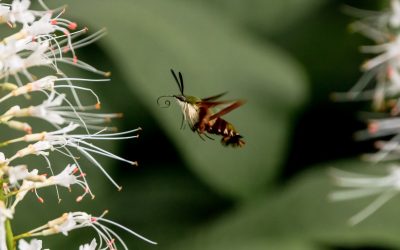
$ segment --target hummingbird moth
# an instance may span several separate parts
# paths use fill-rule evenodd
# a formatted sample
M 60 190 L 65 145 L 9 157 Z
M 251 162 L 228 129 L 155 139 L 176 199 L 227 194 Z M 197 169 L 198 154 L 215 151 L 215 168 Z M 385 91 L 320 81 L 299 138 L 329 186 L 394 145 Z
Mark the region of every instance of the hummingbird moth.
M 221 140 L 222 145 L 226 146 L 241 147 L 245 145 L 245 142 L 241 139 L 243 138 L 237 131 L 231 123 L 221 118 L 224 115 L 239 107 L 245 103 L 243 100 L 231 101 L 217 100 L 222 96 L 226 94 L 226 92 L 213 96 L 202 99 L 194 96 L 184 95 L 184 84 L 181 72 L 179 72 L 177 76 L 171 68 L 171 72 L 178 86 L 180 93 L 176 95 L 168 96 L 160 96 L 157 100 L 157 102 L 160 106 L 159 99 L 166 97 L 174 97 L 181 109 L 183 115 L 181 128 L 183 128 L 185 120 L 193 132 L 196 132 L 204 141 L 202 134 L 211 139 L 213 139 L 207 135 L 218 135 L 222 137 Z M 170 105 L 170 101 L 166 99 L 165 104 L 169 107 Z

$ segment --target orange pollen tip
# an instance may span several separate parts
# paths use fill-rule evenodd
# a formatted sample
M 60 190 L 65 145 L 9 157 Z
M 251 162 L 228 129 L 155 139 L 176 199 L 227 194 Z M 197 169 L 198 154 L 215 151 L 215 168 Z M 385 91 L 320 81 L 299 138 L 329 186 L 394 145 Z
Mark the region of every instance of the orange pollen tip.
M 118 191 L 122 191 L 122 186 L 119 186 L 118 189 Z
M 63 52 L 66 53 L 69 51 L 69 47 L 67 46 L 63 48 Z
M 78 196 L 76 199 L 76 202 L 81 202 L 83 198 L 82 196 Z
M 373 134 L 377 132 L 379 128 L 379 127 L 378 123 L 374 122 L 372 122 L 368 125 L 368 129 L 369 133 Z
M 378 148 L 378 149 L 383 147 L 384 145 L 385 144 L 381 141 L 376 141 L 374 144 L 375 147 Z
M 387 74 L 388 78 L 392 78 L 394 73 L 394 71 L 393 67 L 390 67 L 390 65 L 387 69 Z
M 116 240 L 112 239 L 108 241 L 107 244 L 108 248 L 111 250 L 116 250 L 113 246 L 115 242 L 115 241 Z
M 73 58 L 73 62 L 75 65 L 78 61 L 78 59 L 75 55 Z
M 70 32 L 67 30 L 65 30 L 64 33 L 67 37 L 68 36 L 70 35 Z
M 101 103 L 99 102 L 95 104 L 95 109 L 99 110 L 101 107 Z
M 41 203 L 44 203 L 44 199 L 40 197 L 38 197 L 38 201 Z
M 136 166 L 138 166 L 138 162 L 136 161 L 132 162 L 131 161 L 131 165 Z
M 86 173 L 82 173 L 78 176 L 83 177 L 87 176 L 86 175 Z
M 57 20 L 56 19 L 53 19 L 49 22 L 53 25 L 56 25 L 57 24 Z
M 397 107 L 393 107 L 391 111 L 391 114 L 394 115 L 398 114 L 399 110 Z
M 90 220 L 92 221 L 90 222 L 96 222 L 97 220 L 97 218 L 93 217 L 92 216 Z
M 71 30 L 75 30 L 77 27 L 78 26 L 77 23 L 73 22 L 71 22 L 68 26 L 69 29 Z
M 111 72 L 105 72 L 104 75 L 106 77 L 110 77 L 111 76 Z

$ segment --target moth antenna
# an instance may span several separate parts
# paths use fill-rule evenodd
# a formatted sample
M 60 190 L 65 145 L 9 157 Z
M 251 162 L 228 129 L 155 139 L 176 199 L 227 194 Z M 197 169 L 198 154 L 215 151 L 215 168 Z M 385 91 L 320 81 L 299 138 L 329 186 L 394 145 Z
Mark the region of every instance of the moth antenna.
M 164 106 L 161 106 L 160 101 L 160 99 L 165 98 L 171 98 L 174 96 L 160 96 L 157 98 L 157 102 L 158 106 L 160 106 L 162 108 L 166 108 L 170 107 L 171 103 L 171 101 L 167 99 L 164 102 Z
M 184 86 L 183 77 L 180 71 L 179 73 L 179 77 L 181 85 L 181 94 L 184 95 Z
M 173 70 L 174 69 L 170 69 L 173 76 L 175 80 L 182 95 L 183 95 L 183 87 L 179 80 L 178 79 L 178 78 Z M 181 74 L 179 71 L 179 75 L 181 75 Z

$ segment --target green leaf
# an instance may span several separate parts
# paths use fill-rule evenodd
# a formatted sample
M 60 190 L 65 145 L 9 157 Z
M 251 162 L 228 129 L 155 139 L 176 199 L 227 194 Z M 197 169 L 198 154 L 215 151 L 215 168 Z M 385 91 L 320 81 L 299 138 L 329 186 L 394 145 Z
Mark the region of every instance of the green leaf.
M 329 1 L 313 0 L 286 0 L 276 1 L 254 0 L 243 1 L 239 0 L 208 0 L 208 4 L 219 12 L 231 18 L 235 21 L 258 31 L 265 33 L 275 33 L 285 31 L 289 29 L 298 23 L 303 19 L 319 9 Z
M 177 145 L 188 165 L 206 182 L 220 192 L 235 197 L 247 197 L 263 191 L 276 174 L 278 168 L 285 159 L 285 153 L 293 114 L 304 101 L 306 80 L 301 69 L 291 58 L 278 48 L 269 43 L 259 44 L 228 22 L 216 16 L 213 11 L 193 2 L 154 0 L 156 1 L 119 1 L 112 4 L 108 1 L 70 1 L 70 13 L 94 30 L 106 25 L 110 33 L 101 43 L 118 65 L 126 79 L 131 79 L 131 91 L 138 95 Z M 188 129 L 184 131 L 179 130 L 181 115 L 175 106 L 172 111 L 158 107 L 155 101 L 159 95 L 179 93 L 169 70 L 171 68 L 184 73 L 186 94 L 202 97 L 228 91 L 227 99 L 247 99 L 246 105 L 225 116 L 227 120 L 232 122 L 248 143 L 243 149 L 224 148 L 216 141 L 202 141 Z M 92 5 L 96 6 L 95 12 Z
M 241 239 L 240 241 L 235 239 L 231 239 L 230 241 L 215 242 L 211 245 L 204 246 L 200 245 L 193 245 L 175 246 L 171 248 L 175 250 L 186 249 L 197 249 L 220 250 L 228 249 L 231 250 L 263 250 L 267 249 L 282 250 L 294 250 L 292 249 L 301 250 L 311 250 L 322 249 L 317 247 L 317 246 L 301 240 L 299 239 L 286 239 L 288 238 L 281 239 L 264 237 L 263 239 L 249 239 L 245 240 Z
M 316 170 L 310 171 L 298 178 L 286 188 L 269 196 L 261 197 L 245 204 L 218 220 L 191 234 L 187 239 L 178 243 L 170 249 L 211 249 L 215 244 L 233 246 L 239 242 L 259 241 L 263 239 L 301 240 L 324 246 L 358 246 L 371 245 L 384 247 L 389 246 L 400 247 L 400 241 L 398 235 L 400 228 L 400 219 L 397 215 L 400 204 L 400 199 L 394 198 L 386 204 L 379 210 L 364 221 L 354 227 L 347 224 L 348 219 L 373 201 L 373 197 L 343 202 L 332 202 L 327 199 L 328 194 L 337 188 L 333 186 L 332 181 L 329 177 L 326 167 L 336 167 L 364 174 L 366 171 L 384 174 L 384 165 L 366 167 L 367 163 L 355 161 L 342 161 L 320 167 Z

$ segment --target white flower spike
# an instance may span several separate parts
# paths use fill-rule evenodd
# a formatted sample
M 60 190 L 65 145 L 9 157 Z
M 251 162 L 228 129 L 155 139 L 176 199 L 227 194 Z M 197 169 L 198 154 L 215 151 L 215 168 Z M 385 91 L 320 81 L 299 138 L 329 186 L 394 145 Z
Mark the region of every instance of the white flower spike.
M 0 147 L 8 147 L 0 155 L 0 250 L 42 250 L 42 241 L 37 239 L 25 240 L 27 238 L 57 234 L 68 236 L 70 231 L 90 226 L 98 237 L 94 239 L 88 244 L 80 245 L 80 250 L 108 249 L 116 250 L 118 245 L 128 249 L 121 237 L 109 227 L 111 225 L 121 229 L 150 243 L 156 244 L 121 225 L 103 218 L 104 214 L 97 218 L 83 212 L 66 213 L 61 217 L 51 221 L 40 227 L 18 235 L 13 235 L 12 225 L 17 213 L 16 206 L 22 202 L 28 194 L 35 194 L 39 202 L 44 203 L 44 199 L 37 193 L 45 188 L 54 187 L 60 202 L 59 188 L 71 189 L 77 186 L 84 191 L 75 200 L 80 202 L 86 195 L 94 197 L 87 180 L 84 170 L 79 164 L 82 155 L 101 171 L 117 188 L 121 189 L 94 155 L 105 156 L 134 165 L 138 163 L 123 158 L 95 145 L 96 140 L 116 140 L 137 138 L 140 128 L 123 132 L 105 132 L 116 131 L 114 127 L 105 126 L 111 119 L 120 117 L 122 114 L 107 114 L 97 113 L 100 108 L 100 99 L 92 89 L 78 85 L 76 83 L 109 81 L 109 79 L 85 79 L 67 76 L 63 69 L 64 65 L 70 66 L 100 75 L 101 78 L 110 76 L 109 72 L 99 70 L 80 60 L 74 51 L 98 40 L 106 33 L 105 28 L 83 38 L 88 28 L 78 28 L 78 24 L 62 17 L 66 8 L 50 9 L 41 0 L 37 0 L 43 10 L 31 10 L 31 0 L 13 0 L 8 3 L 0 2 L 0 24 L 7 24 L 10 35 L 0 38 L 0 102 L 4 113 L 0 113 L 0 128 L 3 128 L 2 135 L 5 141 L 0 142 Z M 60 166 L 59 162 L 53 160 L 52 155 L 56 152 L 71 160 L 71 164 Z M 32 155 L 42 156 L 44 163 L 32 164 L 27 156 Z M 13 133 L 7 133 L 10 129 L 19 134 L 16 139 Z M 16 149 L 7 146 L 14 143 L 20 148 Z M 91 96 L 86 95 L 81 98 L 81 92 L 87 92 Z M 42 204 L 45 215 L 46 204 Z

